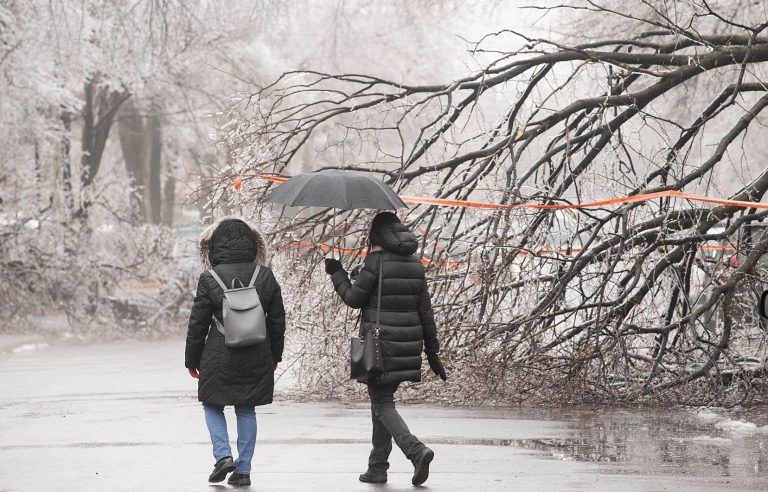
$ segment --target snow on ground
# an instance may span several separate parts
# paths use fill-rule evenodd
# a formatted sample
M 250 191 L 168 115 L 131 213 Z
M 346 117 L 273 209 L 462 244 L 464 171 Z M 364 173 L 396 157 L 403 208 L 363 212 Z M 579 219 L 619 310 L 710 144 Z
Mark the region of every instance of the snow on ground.
M 19 346 L 12 349 L 11 352 L 16 354 L 35 351 L 46 348 L 50 345 L 46 343 L 31 343 L 29 344 L 24 344 Z
M 713 437 L 704 435 L 700 435 L 695 437 L 690 440 L 694 442 L 707 445 L 724 446 L 728 446 L 733 445 L 733 440 L 731 439 L 719 437 Z
M 732 433 L 749 435 L 760 434 L 768 434 L 768 426 L 759 426 L 754 423 L 739 419 L 734 419 L 714 412 L 710 410 L 704 410 L 696 413 L 697 418 L 703 422 L 710 424 L 715 428 Z

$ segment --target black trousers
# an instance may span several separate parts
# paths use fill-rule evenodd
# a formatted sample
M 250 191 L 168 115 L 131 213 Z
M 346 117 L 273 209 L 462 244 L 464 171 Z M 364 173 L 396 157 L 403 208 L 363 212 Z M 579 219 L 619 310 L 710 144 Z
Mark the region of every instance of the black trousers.
M 409 460 L 413 461 L 424 447 L 423 443 L 411 433 L 406 424 L 395 408 L 394 395 L 398 387 L 399 383 L 379 385 L 367 385 L 371 403 L 372 425 L 372 442 L 373 448 L 369 457 L 369 469 L 377 471 L 386 471 L 389 467 L 388 459 L 392 448 L 392 438 Z

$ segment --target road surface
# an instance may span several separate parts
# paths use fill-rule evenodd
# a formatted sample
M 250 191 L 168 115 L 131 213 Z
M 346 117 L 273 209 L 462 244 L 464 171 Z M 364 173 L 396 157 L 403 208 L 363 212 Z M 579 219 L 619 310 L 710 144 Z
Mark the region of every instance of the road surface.
M 0 491 L 89 491 L 213 491 L 232 488 L 224 484 L 210 485 L 206 481 L 213 462 L 200 404 L 196 400 L 196 386 L 183 367 L 183 340 L 160 342 L 123 342 L 93 345 L 48 345 L 29 340 L 0 339 L 0 481 Z M 424 405 L 401 405 L 401 410 L 412 431 L 437 452 L 425 490 L 444 491 L 530 490 L 768 490 L 768 431 L 753 424 L 726 419 L 710 412 L 643 410 L 634 411 L 600 408 L 447 408 Z M 365 403 L 280 401 L 257 409 L 258 437 L 251 491 L 410 491 L 411 464 L 395 448 L 387 486 L 359 484 L 356 476 L 364 470 L 369 449 L 370 415 Z M 229 408 L 230 436 L 235 436 L 233 412 Z M 278 390 L 285 390 L 285 382 L 278 383 Z

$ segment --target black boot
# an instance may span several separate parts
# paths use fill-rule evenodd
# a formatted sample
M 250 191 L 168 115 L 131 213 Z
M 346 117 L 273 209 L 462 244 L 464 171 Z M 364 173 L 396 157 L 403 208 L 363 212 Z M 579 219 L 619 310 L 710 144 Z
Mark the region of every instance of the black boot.
M 223 481 L 227 474 L 231 472 L 235 469 L 235 465 L 231 456 L 227 456 L 217 461 L 211 474 L 208 480 L 211 483 L 215 483 Z
M 234 473 L 228 479 L 227 483 L 234 486 L 251 486 L 250 474 Z
M 369 467 L 366 472 L 360 475 L 359 478 L 360 482 L 369 483 L 387 483 L 387 471 L 373 470 Z
M 420 486 L 426 481 L 429 475 L 429 466 L 434 457 L 434 453 L 429 447 L 424 447 L 419 454 L 417 458 L 413 461 L 414 467 L 414 474 L 412 478 L 412 484 L 415 486 Z

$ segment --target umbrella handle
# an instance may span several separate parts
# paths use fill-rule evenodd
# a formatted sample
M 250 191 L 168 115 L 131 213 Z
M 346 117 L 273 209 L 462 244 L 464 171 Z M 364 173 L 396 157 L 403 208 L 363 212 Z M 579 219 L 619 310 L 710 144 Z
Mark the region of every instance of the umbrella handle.
M 333 238 L 330 245 L 330 248 L 325 257 L 326 258 L 333 259 L 333 254 L 335 250 L 339 240 L 336 234 L 336 215 L 335 209 L 332 213 L 332 236 Z

